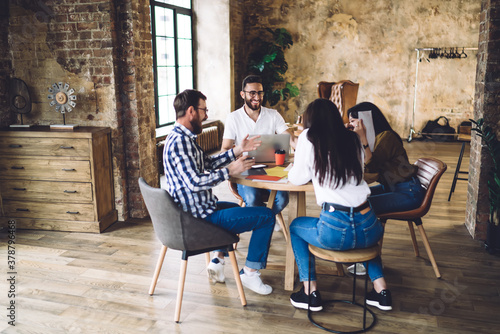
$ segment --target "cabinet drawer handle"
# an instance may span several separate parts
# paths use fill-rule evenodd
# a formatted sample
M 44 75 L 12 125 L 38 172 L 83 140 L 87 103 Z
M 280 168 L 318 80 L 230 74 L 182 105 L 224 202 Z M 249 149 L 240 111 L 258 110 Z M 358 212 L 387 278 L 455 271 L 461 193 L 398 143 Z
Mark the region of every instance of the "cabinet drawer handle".
M 22 166 L 12 166 L 11 169 L 17 170 L 21 170 L 25 168 Z
M 74 147 L 72 146 L 62 146 L 61 144 L 60 148 L 63 149 L 74 149 Z
M 77 193 L 77 191 L 75 190 L 64 190 L 64 193 Z
M 62 168 L 63 171 L 76 171 L 76 169 L 72 168 Z
M 26 188 L 13 188 L 13 190 L 18 191 L 26 191 Z
M 16 211 L 29 212 L 29 209 L 16 208 Z
M 12 148 L 22 148 L 22 145 L 18 144 L 10 144 L 9 147 Z
M 65 213 L 72 214 L 79 214 L 79 212 L 78 211 L 74 212 L 72 211 L 68 211 Z

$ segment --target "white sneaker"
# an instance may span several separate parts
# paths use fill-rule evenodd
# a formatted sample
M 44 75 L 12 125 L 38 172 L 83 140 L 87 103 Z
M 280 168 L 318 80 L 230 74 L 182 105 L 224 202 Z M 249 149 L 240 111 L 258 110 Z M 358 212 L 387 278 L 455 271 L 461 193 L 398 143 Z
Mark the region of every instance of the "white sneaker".
M 253 272 L 250 275 L 246 273 L 245 272 L 243 268 L 240 272 L 240 276 L 243 286 L 259 294 L 263 295 L 267 295 L 271 293 L 272 291 L 272 287 L 263 283 L 260 277 L 260 275 L 261 275 L 259 271 Z
M 366 275 L 366 270 L 365 266 L 361 263 L 356 263 L 356 275 Z M 354 265 L 352 265 L 347 268 L 347 269 L 349 273 L 354 274 Z
M 214 257 L 207 267 L 208 275 L 209 273 L 209 278 L 215 283 L 219 282 L 220 283 L 224 283 L 225 281 L 224 268 L 224 264 L 220 262 L 218 258 Z

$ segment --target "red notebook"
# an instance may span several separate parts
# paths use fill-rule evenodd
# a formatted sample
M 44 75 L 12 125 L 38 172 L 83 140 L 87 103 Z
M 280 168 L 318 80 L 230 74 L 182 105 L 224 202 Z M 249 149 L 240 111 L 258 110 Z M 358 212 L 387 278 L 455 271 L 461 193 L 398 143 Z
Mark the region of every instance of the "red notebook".
M 280 180 L 282 177 L 277 176 L 263 175 L 250 175 L 246 177 L 246 179 L 259 180 L 276 181 Z

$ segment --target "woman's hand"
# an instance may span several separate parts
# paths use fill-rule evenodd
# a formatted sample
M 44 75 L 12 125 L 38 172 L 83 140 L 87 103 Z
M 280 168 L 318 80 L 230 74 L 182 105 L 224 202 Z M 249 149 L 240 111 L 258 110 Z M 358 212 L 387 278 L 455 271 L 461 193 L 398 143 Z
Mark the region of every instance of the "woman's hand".
M 357 133 L 360 138 L 362 145 L 367 145 L 368 143 L 366 135 L 366 128 L 364 124 L 362 119 L 353 119 L 350 123 L 352 126 L 352 130 L 356 133 Z

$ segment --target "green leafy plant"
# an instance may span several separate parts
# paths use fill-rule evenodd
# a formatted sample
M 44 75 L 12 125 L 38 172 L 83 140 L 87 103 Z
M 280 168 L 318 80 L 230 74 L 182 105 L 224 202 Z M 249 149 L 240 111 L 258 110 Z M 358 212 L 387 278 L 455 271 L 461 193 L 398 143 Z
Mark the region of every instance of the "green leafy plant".
M 484 124 L 484 119 L 480 118 L 477 121 L 469 120 L 476 125 L 471 131 L 476 131 L 477 135 L 481 137 L 486 145 L 491 156 L 492 157 L 493 165 L 490 172 L 490 178 L 488 181 L 488 186 L 490 205 L 490 223 L 494 224 L 498 226 L 500 222 L 500 143 L 496 137 L 496 134 L 490 126 Z
M 267 28 L 268 34 L 254 39 L 251 44 L 251 51 L 249 55 L 247 68 L 250 73 L 260 75 L 263 81 L 264 97 L 264 103 L 268 102 L 270 106 L 276 105 L 280 100 L 284 101 L 291 97 L 295 97 L 299 95 L 299 88 L 292 82 L 285 82 L 284 75 L 288 69 L 288 64 L 285 59 L 284 51 L 289 48 L 293 43 L 292 37 L 286 29 L 280 28 L 274 30 Z M 281 89 L 277 83 L 283 83 Z

